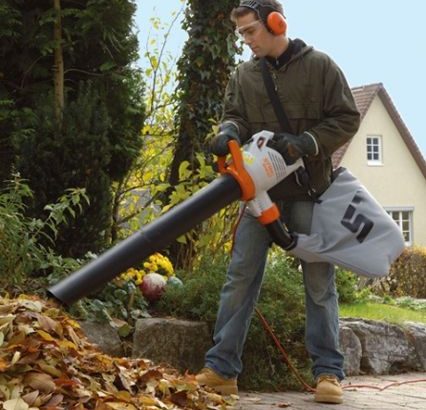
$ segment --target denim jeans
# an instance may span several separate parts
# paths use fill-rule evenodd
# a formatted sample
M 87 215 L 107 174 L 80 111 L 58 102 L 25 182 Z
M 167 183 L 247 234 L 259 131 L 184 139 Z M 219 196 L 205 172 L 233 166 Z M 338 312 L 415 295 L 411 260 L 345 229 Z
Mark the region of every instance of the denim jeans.
M 232 255 L 225 283 L 221 291 L 219 308 L 213 337 L 214 345 L 206 354 L 206 365 L 227 379 L 236 377 L 242 372 L 242 362 L 241 358 L 252 316 L 261 288 L 271 238 L 266 230 L 255 218 L 245 211 L 237 228 Z M 338 302 L 335 281 L 334 267 L 327 263 L 306 263 L 302 261 L 302 266 L 305 289 L 306 315 L 305 344 L 313 363 L 312 371 L 314 377 L 323 374 L 335 374 L 340 380 L 344 378 L 343 367 L 343 357 L 339 350 Z M 290 230 L 301 233 L 309 233 L 312 215 L 313 203 L 308 201 L 300 201 L 281 205 L 283 217 Z

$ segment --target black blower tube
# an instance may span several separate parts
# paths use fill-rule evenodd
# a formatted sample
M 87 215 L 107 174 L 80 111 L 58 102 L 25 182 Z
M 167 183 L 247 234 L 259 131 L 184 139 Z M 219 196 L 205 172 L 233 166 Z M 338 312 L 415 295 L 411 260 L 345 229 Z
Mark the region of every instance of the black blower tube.
M 144 227 L 74 273 L 48 289 L 48 294 L 64 304 L 69 305 L 95 291 L 129 268 L 138 264 L 152 254 L 165 248 L 174 240 L 231 203 L 241 198 L 242 192 L 238 183 L 231 175 L 225 174 L 218 178 L 189 198 Z

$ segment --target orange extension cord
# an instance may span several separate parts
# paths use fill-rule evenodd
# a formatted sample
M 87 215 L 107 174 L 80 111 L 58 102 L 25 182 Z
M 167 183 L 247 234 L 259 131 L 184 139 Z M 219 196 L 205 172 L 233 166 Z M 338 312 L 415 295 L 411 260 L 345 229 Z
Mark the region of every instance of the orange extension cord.
M 256 312 L 266 332 L 270 335 L 274 342 L 276 346 L 281 353 L 285 362 L 293 373 L 297 379 L 303 386 L 305 390 L 311 393 L 315 393 L 315 388 L 312 387 L 305 382 L 298 371 L 291 362 L 287 353 L 274 333 L 271 327 L 263 315 L 257 307 Z M 400 382 L 393 382 L 386 385 L 382 387 L 368 384 L 351 384 L 343 385 L 341 389 L 365 388 L 369 388 L 378 390 L 383 391 L 391 387 L 395 386 L 399 386 L 405 384 L 411 384 L 415 383 L 426 382 L 426 379 L 416 379 Z

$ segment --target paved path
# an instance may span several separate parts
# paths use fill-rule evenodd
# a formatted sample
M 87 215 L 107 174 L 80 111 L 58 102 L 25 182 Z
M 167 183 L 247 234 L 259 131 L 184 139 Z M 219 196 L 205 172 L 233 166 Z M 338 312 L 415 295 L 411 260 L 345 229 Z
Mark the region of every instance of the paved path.
M 316 409 L 351 410 L 359 409 L 384 410 L 404 409 L 415 410 L 426 410 L 426 373 L 406 373 L 408 374 L 393 375 L 352 377 L 346 378 L 343 385 L 365 385 L 383 387 L 396 382 L 405 382 L 413 380 L 424 380 L 421 382 L 409 383 L 393 386 L 381 391 L 375 389 L 362 387 L 346 388 L 344 394 L 344 403 L 340 405 L 326 404 L 321 404 L 313 402 L 313 395 L 308 393 L 289 392 L 277 393 L 252 393 L 241 392 L 238 404 L 233 408 L 236 410 L 277 410 L 285 408 L 292 410 L 312 410 Z

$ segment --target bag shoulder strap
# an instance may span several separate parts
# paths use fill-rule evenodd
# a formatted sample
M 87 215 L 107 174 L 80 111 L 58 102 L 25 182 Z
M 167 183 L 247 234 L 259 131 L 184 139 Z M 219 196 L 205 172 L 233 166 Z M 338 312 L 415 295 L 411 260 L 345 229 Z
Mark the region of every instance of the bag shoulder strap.
M 262 75 L 267 92 L 270 99 L 276 116 L 280 124 L 283 131 L 287 132 L 292 133 L 292 130 L 286 114 L 283 108 L 278 96 L 276 87 L 274 83 L 265 58 L 261 58 L 260 63 Z
M 270 99 L 276 116 L 280 124 L 282 131 L 286 132 L 293 133 L 287 116 L 284 110 L 278 95 L 277 90 L 272 78 L 269 68 L 268 68 L 266 59 L 264 57 L 260 59 L 260 63 L 262 75 L 267 92 Z M 315 190 L 311 186 L 309 180 L 309 176 L 305 163 L 305 167 L 301 167 L 295 171 L 296 182 L 302 187 L 307 190 L 307 192 L 313 201 L 319 202 L 318 195 Z

